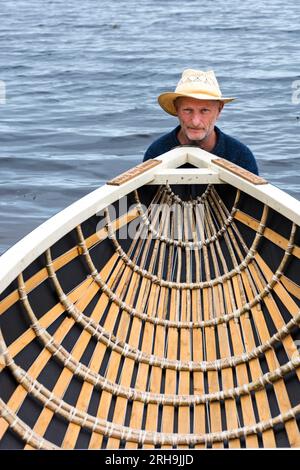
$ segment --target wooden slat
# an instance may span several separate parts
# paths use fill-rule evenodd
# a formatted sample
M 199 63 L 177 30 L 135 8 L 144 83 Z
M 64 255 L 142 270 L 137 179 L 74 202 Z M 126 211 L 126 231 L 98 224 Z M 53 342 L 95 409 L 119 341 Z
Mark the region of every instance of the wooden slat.
M 72 372 L 68 368 L 63 368 L 52 392 L 59 397 L 63 396 L 73 376 Z M 34 426 L 34 431 L 41 436 L 44 435 L 54 414 L 50 409 L 44 408 L 41 412 Z M 77 341 L 73 348 L 72 353 L 73 359 L 80 360 L 85 350 L 90 339 L 90 335 L 87 331 L 83 331 Z M 76 305 L 78 309 L 83 311 L 98 291 L 100 289 L 94 282 L 89 289 Z M 99 309 L 94 309 L 93 313 L 95 322 L 99 316 L 100 317 L 103 311 L 99 306 L 103 306 L 103 300 L 105 303 L 106 299 L 102 294 L 97 303 Z M 102 270 L 101 275 L 105 278 L 107 277 L 115 263 L 115 259 L 111 258 Z M 44 350 L 42 354 L 45 353 L 45 357 L 48 357 L 47 361 L 40 361 L 40 372 L 44 368 L 51 357 L 50 353 Z M 67 323 L 68 329 L 64 336 L 69 332 L 76 322 L 71 318 L 69 319 L 63 321 Z M 54 334 L 54 337 L 58 343 L 62 342 L 63 338 L 57 337 Z M 33 375 L 34 379 L 39 375 Z M 56 333 L 60 333 L 60 330 Z
M 243 260 L 244 256 L 241 251 L 236 237 L 242 238 L 238 232 L 236 227 L 234 232 L 233 227 L 229 226 L 227 231 L 224 235 L 224 239 L 226 243 L 233 265 L 236 266 Z M 244 351 L 244 345 L 241 327 L 239 322 L 230 321 L 229 326 L 229 330 L 231 334 L 233 349 L 235 355 L 241 355 Z M 242 396 L 240 400 L 244 424 L 246 426 L 250 426 L 255 423 L 255 415 L 251 397 L 246 395 L 247 396 Z M 238 274 L 231 279 L 232 283 L 236 306 L 240 309 L 246 302 L 246 297 L 243 285 L 241 274 Z M 237 380 L 239 385 L 247 384 L 249 380 L 247 372 L 246 364 L 239 364 L 236 368 L 236 372 Z M 246 445 L 248 447 L 258 447 L 258 441 L 255 435 L 245 437 Z M 226 207 L 221 203 L 215 206 L 217 211 L 216 216 L 221 218 L 226 216 Z
M 117 397 L 114 411 L 113 420 L 114 424 L 124 424 L 124 423 L 128 400 L 123 397 Z M 123 365 L 121 377 L 119 383 L 126 387 L 130 387 L 134 365 L 134 360 L 130 358 L 125 358 Z M 128 332 L 130 320 L 128 314 L 123 312 L 118 331 L 117 338 L 125 342 Z M 134 347 L 138 347 L 138 329 L 140 326 L 140 320 L 134 317 L 133 324 L 133 328 L 131 331 L 129 344 Z M 132 273 L 129 289 L 126 298 L 126 303 L 132 304 L 132 298 L 134 295 L 138 280 L 138 276 L 136 273 Z M 120 361 L 120 355 L 112 353 L 115 357 L 111 357 L 109 368 L 113 367 L 116 371 L 119 369 Z M 108 438 L 107 449 L 119 448 L 120 443 L 119 439 L 113 438 Z M 112 364 L 111 363 L 113 359 L 115 359 Z
M 288 411 L 291 407 L 291 405 L 284 382 L 282 379 L 274 383 L 274 389 L 278 404 L 281 413 Z M 300 447 L 300 434 L 295 420 L 290 420 L 285 423 L 285 427 L 291 447 Z M 270 336 L 262 311 L 257 312 L 254 308 L 253 315 L 262 343 L 266 342 L 270 337 Z M 270 295 L 264 298 L 264 302 L 275 324 L 276 328 L 280 329 L 280 327 L 283 323 L 281 316 L 275 303 Z M 266 360 L 270 371 L 275 370 L 279 365 L 274 350 L 268 350 L 265 355 Z M 264 285 L 253 266 L 250 267 L 251 273 L 259 289 L 263 289 Z M 288 353 L 290 349 L 292 341 L 290 337 L 286 337 L 282 342 L 282 343 Z M 261 267 L 266 268 L 266 277 L 269 273 L 263 261 L 257 254 L 256 259 Z
M 120 354 L 112 350 L 105 375 L 108 380 L 115 382 L 117 377 L 118 370 L 120 359 Z M 108 391 L 102 391 L 97 413 L 97 416 L 102 419 L 107 419 L 111 402 L 112 396 Z M 110 307 L 105 321 L 104 328 L 108 331 L 113 331 L 115 323 L 119 314 L 119 308 L 116 304 L 112 303 Z M 89 445 L 89 448 L 94 449 L 99 449 L 102 445 L 103 437 L 100 433 L 93 432 L 91 438 Z M 127 331 L 122 331 L 119 324 L 118 334 L 118 338 L 125 341 Z M 122 293 L 125 286 L 121 283 L 116 287 L 116 295 L 122 297 Z M 130 271 L 128 267 L 126 267 L 124 273 L 124 278 L 126 279 Z M 105 353 L 106 347 L 103 343 L 103 353 Z M 125 297 L 125 301 L 129 300 Z
M 33 378 L 37 378 L 48 362 L 51 358 L 51 354 L 48 350 L 44 349 L 39 355 L 29 369 L 28 374 Z M 13 393 L 8 403 L 8 405 L 13 412 L 17 412 L 26 397 L 27 392 L 20 384 Z M 62 314 L 62 307 L 60 303 L 52 309 L 40 319 L 40 324 L 45 327 L 49 326 Z M 74 324 L 74 320 L 70 318 L 66 318 L 60 326 L 58 331 L 53 336 L 56 341 L 61 342 L 68 333 Z M 11 349 L 9 349 L 10 354 L 15 355 L 35 338 L 28 333 L 14 342 Z M 70 300 L 74 302 L 79 296 L 82 303 L 85 299 L 89 299 L 90 289 L 81 285 L 79 291 L 74 290 L 72 294 L 70 294 Z M 0 418 L 0 440 L 6 431 L 8 426 L 7 422 Z M 84 290 L 86 296 L 82 296 Z
M 263 389 L 256 392 L 255 395 L 258 413 L 260 421 L 266 421 L 272 418 L 266 390 Z M 247 352 L 253 350 L 256 346 L 254 338 L 250 319 L 248 315 L 241 315 L 241 323 L 246 349 Z M 262 433 L 263 446 L 267 448 L 272 448 L 276 447 L 276 443 L 274 433 L 272 429 L 270 429 Z M 263 374 L 260 364 L 258 359 L 252 359 L 249 363 L 252 379 L 254 381 L 259 379 Z M 242 276 L 249 303 L 257 293 L 252 291 L 249 283 L 249 279 L 247 276 L 248 272 L 243 272 Z M 253 310 L 258 314 L 258 308 L 256 305 Z
M 206 408 L 209 428 L 209 432 L 218 432 L 222 431 L 221 412 L 220 402 L 210 402 Z M 204 329 L 205 337 L 205 346 L 206 356 L 205 360 L 210 361 L 214 361 L 216 358 L 216 344 L 215 327 L 209 327 Z M 203 304 L 204 320 L 209 321 L 214 311 L 214 290 L 211 286 L 207 288 L 203 289 Z M 213 393 L 219 391 L 218 371 L 207 371 L 207 378 L 208 392 Z M 211 280 L 211 270 L 209 262 L 209 259 L 211 255 L 211 245 L 204 245 L 203 248 L 205 280 Z M 204 240 L 209 234 L 209 230 L 206 220 L 205 231 L 201 224 L 199 228 L 201 239 Z M 213 443 L 213 447 L 219 448 L 223 447 L 222 442 Z M 210 212 L 206 201 L 205 205 L 206 211 L 206 216 Z
M 231 287 L 231 280 L 224 282 L 222 286 L 218 285 L 213 288 L 214 298 L 214 311 L 216 318 L 224 314 L 226 307 L 228 312 L 234 310 L 233 302 L 231 302 L 232 296 L 229 286 Z M 221 358 L 230 356 L 230 350 L 228 334 L 228 328 L 226 324 L 221 324 L 216 327 L 218 338 L 218 342 Z M 221 276 L 218 260 L 221 262 L 224 272 L 228 272 L 228 268 L 222 251 L 220 245 L 219 240 L 217 240 L 215 246 L 212 243 L 211 252 L 215 274 L 215 276 Z M 237 414 L 236 405 L 234 399 L 225 400 L 224 408 L 225 406 L 226 423 L 227 429 L 233 429 L 238 427 Z M 232 369 L 226 368 L 221 371 L 222 388 L 225 389 L 231 388 L 234 386 Z M 207 224 L 211 227 L 207 227 L 209 236 L 212 237 L 216 231 L 211 214 L 207 213 Z M 234 439 L 229 441 L 229 447 L 240 447 L 240 443 L 239 439 Z M 216 216 L 221 226 L 224 222 L 226 215 L 218 212 Z
M 199 362 L 203 361 L 203 346 L 202 329 L 192 329 L 192 337 L 193 347 L 192 352 L 194 362 Z M 194 421 L 193 425 L 194 433 L 201 434 L 205 434 L 206 431 L 205 426 L 205 404 L 194 405 Z M 192 320 L 196 322 L 203 320 L 203 316 L 201 296 L 200 290 L 192 290 L 191 294 L 192 314 Z M 193 391 L 194 395 L 204 395 L 204 372 L 194 372 L 193 375 L 194 390 Z M 200 250 L 196 249 L 195 252 L 195 268 L 196 266 L 195 281 L 198 282 L 202 279 L 200 274 L 202 269 L 200 254 Z M 191 223 L 194 243 L 198 241 L 197 230 L 197 224 L 196 220 L 197 214 L 197 208 L 191 218 Z M 204 448 L 205 444 L 197 444 L 194 448 Z
M 266 226 L 263 236 L 270 241 L 276 245 L 284 250 L 286 250 L 288 246 L 288 240 L 284 237 L 273 230 L 267 227 Z M 259 225 L 259 221 L 249 215 L 245 213 L 238 209 L 236 213 L 233 218 L 239 221 L 246 225 L 254 231 L 257 232 Z M 295 246 L 293 250 L 293 255 L 300 259 L 300 246 Z
M 59 397 L 63 397 L 73 377 L 72 371 L 64 367 L 52 391 L 55 396 Z M 54 416 L 54 412 L 47 408 L 43 408 L 35 424 L 33 429 L 38 435 L 43 436 L 47 429 L 53 416 Z M 72 355 L 74 359 L 79 360 L 82 356 L 86 348 L 88 342 L 90 338 L 90 334 L 86 331 L 83 331 L 80 336 L 72 350 Z M 79 301 L 78 308 L 83 310 L 90 302 L 95 295 L 98 290 L 98 286 L 93 285 L 87 293 L 84 303 Z M 75 323 L 73 319 L 71 319 L 70 326 L 72 327 Z M 100 309 L 98 308 L 97 314 L 99 315 Z M 96 314 L 94 320 L 96 320 L 97 315 Z M 98 304 L 99 306 L 100 300 L 99 299 Z M 26 446 L 25 449 L 30 447 Z M 45 366 L 43 364 L 43 369 Z
M 54 260 L 53 261 L 53 266 L 56 272 L 80 255 L 80 247 L 75 246 Z M 26 291 L 29 293 L 48 278 L 47 268 L 43 268 L 25 282 Z M 116 231 L 139 216 L 137 209 L 132 210 L 111 223 Z M 0 302 L 0 315 L 4 313 L 15 303 L 20 299 L 17 288 Z M 86 244 L 88 248 L 90 248 L 107 238 L 107 230 L 102 228 L 86 239 Z
M 284 275 L 282 275 L 280 279 L 281 283 L 288 292 L 297 298 L 300 299 L 300 286 Z
M 116 423 L 123 424 L 125 419 L 125 415 L 127 406 L 127 400 L 121 397 L 117 397 L 114 413 L 113 421 Z M 122 385 L 129 387 L 134 369 L 134 361 L 126 357 L 123 366 L 123 372 L 120 380 Z M 130 334 L 130 339 L 129 343 L 134 347 L 138 347 L 141 328 L 141 321 L 134 317 Z M 136 290 L 138 286 L 138 277 L 136 277 L 136 282 L 129 281 L 131 282 L 128 293 L 129 297 L 129 302 L 132 306 L 134 299 Z M 158 252 L 157 248 L 159 244 L 159 240 L 156 240 L 154 249 L 151 255 L 149 270 L 153 270 Z M 108 448 L 114 448 L 119 446 L 119 441 L 114 438 L 109 438 L 107 445 Z M 146 254 L 151 241 L 149 238 L 144 247 L 144 251 L 141 262 L 143 266 L 146 260 Z M 144 292 L 141 288 L 140 290 L 137 302 L 138 310 L 141 307 L 144 296 Z M 126 313 L 126 326 L 122 326 L 122 330 L 127 331 L 129 318 Z M 162 264 L 161 262 L 163 254 L 162 252 L 159 263 L 158 275 L 161 275 L 161 268 Z M 162 224 L 166 224 L 166 219 L 162 218 Z M 160 289 L 155 289 L 157 295 Z M 136 274 L 132 273 L 132 278 Z M 123 314 L 122 319 L 125 318 Z
M 8 350 L 11 357 L 14 358 L 18 354 L 36 338 L 35 334 L 32 328 L 28 328 L 24 333 L 17 338 L 14 342 L 9 345 Z M 64 312 L 64 308 L 61 303 L 58 303 L 50 310 L 41 317 L 39 321 L 42 327 L 47 328 L 53 324 Z M 69 296 L 70 300 L 74 303 L 76 303 L 91 285 L 93 281 L 90 277 L 81 284 L 70 293 Z M 0 365 L 0 371 L 2 369 Z

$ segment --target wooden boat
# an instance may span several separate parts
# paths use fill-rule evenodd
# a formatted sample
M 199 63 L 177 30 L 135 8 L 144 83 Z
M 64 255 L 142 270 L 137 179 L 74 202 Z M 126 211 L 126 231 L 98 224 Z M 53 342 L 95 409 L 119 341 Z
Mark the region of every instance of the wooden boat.
M 214 447 L 300 447 L 299 423 L 300 401 L 299 387 L 300 257 L 300 202 L 258 177 L 222 159 L 194 147 L 181 147 L 142 164 L 112 180 L 53 217 L 3 254 L 0 260 L 0 316 L 1 320 L 0 393 L 0 448 L 5 449 L 193 448 Z

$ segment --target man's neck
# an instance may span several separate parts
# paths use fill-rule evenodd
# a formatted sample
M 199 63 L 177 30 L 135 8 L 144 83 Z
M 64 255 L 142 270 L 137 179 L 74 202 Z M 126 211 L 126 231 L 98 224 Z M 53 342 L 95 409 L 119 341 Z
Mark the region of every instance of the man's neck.
M 217 142 L 217 134 L 215 128 L 211 134 L 201 141 L 190 141 L 183 132 L 181 128 L 180 127 L 179 133 L 178 131 L 177 137 L 181 145 L 186 145 L 197 146 L 202 149 L 206 151 L 211 152 L 215 146 Z

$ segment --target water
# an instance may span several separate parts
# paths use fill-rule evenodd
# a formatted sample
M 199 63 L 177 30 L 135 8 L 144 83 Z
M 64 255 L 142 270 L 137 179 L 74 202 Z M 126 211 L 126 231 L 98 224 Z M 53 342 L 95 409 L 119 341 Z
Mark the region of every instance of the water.
M 157 95 L 164 91 L 173 90 L 184 68 L 214 69 L 225 96 L 235 96 L 239 99 L 225 108 L 219 122 L 221 129 L 248 144 L 257 158 L 261 175 L 300 200 L 300 137 L 300 93 L 292 98 L 300 83 L 299 45 L 300 41 L 300 4 L 293 1 L 223 1 L 203 2 L 196 0 L 142 0 L 136 1 L 86 0 L 82 3 L 75 0 L 18 0 L 1 3 L 0 54 L 0 78 L 6 85 L 6 104 L 0 104 L 0 253 L 6 249 L 39 224 L 80 197 L 101 185 L 108 179 L 141 161 L 144 151 L 156 137 L 176 126 L 177 120 L 163 112 L 156 102 Z

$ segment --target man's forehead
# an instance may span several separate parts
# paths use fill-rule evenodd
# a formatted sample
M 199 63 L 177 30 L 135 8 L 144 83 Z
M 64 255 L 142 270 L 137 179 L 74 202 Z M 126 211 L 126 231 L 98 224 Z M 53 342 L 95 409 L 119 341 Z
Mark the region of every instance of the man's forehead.
M 202 100 L 194 98 L 186 97 L 177 97 L 175 101 L 176 106 L 177 105 L 184 106 L 191 106 L 199 108 L 210 107 L 218 107 L 219 105 L 219 101 L 215 100 Z

